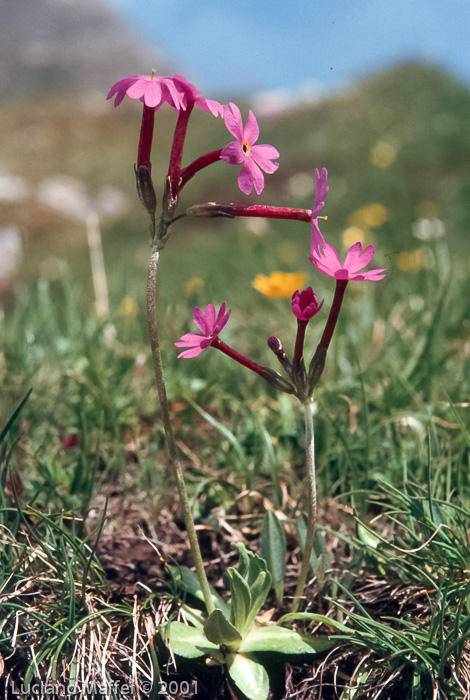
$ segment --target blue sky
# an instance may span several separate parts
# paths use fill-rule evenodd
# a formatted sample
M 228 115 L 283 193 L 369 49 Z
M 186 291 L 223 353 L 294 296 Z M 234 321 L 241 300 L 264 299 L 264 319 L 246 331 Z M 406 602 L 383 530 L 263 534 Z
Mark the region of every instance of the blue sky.
M 127 22 L 174 64 L 175 68 L 209 95 L 230 94 L 236 95 L 277 90 L 310 90 L 319 92 L 340 86 L 400 60 L 415 59 L 426 60 L 442 67 L 470 85 L 470 0 L 323 0 L 107 0 Z

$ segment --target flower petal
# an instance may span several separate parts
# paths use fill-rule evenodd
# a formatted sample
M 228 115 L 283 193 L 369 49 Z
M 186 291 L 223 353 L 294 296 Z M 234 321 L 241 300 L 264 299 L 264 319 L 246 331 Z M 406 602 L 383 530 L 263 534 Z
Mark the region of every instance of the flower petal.
M 233 164 L 239 164 L 245 161 L 245 154 L 241 145 L 239 141 L 233 141 L 226 145 L 222 150 L 220 155 L 220 159 L 228 163 Z
M 345 258 L 344 267 L 348 269 L 350 273 L 355 273 L 367 266 L 374 256 L 375 249 L 373 245 L 369 245 L 363 252 L 362 247 L 362 243 L 358 241 L 350 247 Z
M 219 334 L 228 321 L 231 313 L 231 308 L 226 314 L 226 302 L 223 302 L 219 311 L 214 325 L 213 334 L 214 336 Z
M 143 99 L 144 103 L 149 107 L 157 107 L 161 105 L 163 101 L 162 96 L 162 88 L 159 81 L 157 79 L 153 80 L 148 80 L 144 78 L 139 80 L 129 87 L 127 91 L 128 96 L 134 99 Z
M 261 170 L 252 159 L 246 159 L 244 164 L 239 174 L 238 183 L 240 190 L 245 194 L 250 194 L 253 187 L 258 195 L 264 190 L 264 177 Z
M 322 250 L 326 244 L 325 240 L 319 228 L 318 221 L 315 217 L 312 221 L 311 247 L 310 257 L 320 255 Z
M 279 154 L 274 147 L 267 145 L 252 146 L 249 157 L 266 173 L 271 174 L 275 172 L 279 167 L 279 163 L 273 163 L 270 159 L 279 157 Z
M 315 178 L 316 190 L 315 195 L 313 212 L 312 217 L 315 218 L 317 217 L 324 206 L 324 200 L 329 190 L 329 186 L 327 184 L 328 172 L 326 168 L 322 168 L 321 176 L 318 169 L 315 169 Z
M 224 106 L 223 116 L 225 123 L 226 127 L 235 138 L 239 141 L 243 141 L 243 124 L 240 110 L 236 104 L 230 102 L 229 106 Z
M 245 127 L 243 131 L 243 140 L 248 142 L 251 146 L 256 143 L 256 142 L 259 137 L 259 127 L 254 113 L 250 109 L 248 118 Z

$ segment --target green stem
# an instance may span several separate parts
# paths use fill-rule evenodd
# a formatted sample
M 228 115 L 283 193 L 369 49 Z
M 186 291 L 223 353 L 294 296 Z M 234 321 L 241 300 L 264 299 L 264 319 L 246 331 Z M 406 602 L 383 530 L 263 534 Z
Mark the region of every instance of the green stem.
M 194 523 L 181 465 L 178 458 L 176 443 L 171 421 L 169 404 L 167 396 L 162 363 L 157 328 L 155 299 L 156 301 L 156 284 L 159 256 L 159 250 L 152 250 L 149 266 L 147 286 L 147 303 L 148 329 L 160 406 L 163 425 L 165 433 L 169 463 L 175 474 L 179 496 L 183 506 L 184 518 L 195 566 L 196 572 L 203 595 L 208 614 L 211 614 L 215 607 L 212 598 L 209 584 L 205 571 Z
M 292 612 L 297 612 L 305 588 L 310 567 L 310 559 L 313 548 L 316 523 L 317 519 L 317 499 L 315 465 L 314 430 L 312 408 L 310 400 L 304 404 L 305 426 L 306 452 L 306 464 L 308 483 L 308 523 L 304 550 L 301 569 L 291 609 Z

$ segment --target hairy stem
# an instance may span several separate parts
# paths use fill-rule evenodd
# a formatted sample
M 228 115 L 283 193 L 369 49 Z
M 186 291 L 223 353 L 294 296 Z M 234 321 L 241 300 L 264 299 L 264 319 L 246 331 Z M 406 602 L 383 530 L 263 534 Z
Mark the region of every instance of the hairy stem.
M 317 519 L 317 499 L 315 465 L 314 432 L 312 408 L 311 402 L 309 401 L 304 404 L 305 426 L 306 450 L 306 465 L 308 481 L 308 521 L 305 545 L 303 555 L 301 569 L 293 601 L 291 607 L 291 612 L 297 612 L 305 588 L 310 567 L 310 559 L 313 548 L 316 523 Z
M 187 492 L 182 468 L 178 458 L 177 448 L 171 421 L 169 404 L 167 396 L 159 343 L 156 318 L 156 284 L 159 259 L 159 250 L 152 250 L 149 266 L 147 286 L 147 315 L 149 336 L 162 419 L 166 440 L 166 446 L 170 465 L 175 474 L 179 496 L 183 506 L 184 518 L 195 566 L 208 614 L 215 609 L 200 550 Z

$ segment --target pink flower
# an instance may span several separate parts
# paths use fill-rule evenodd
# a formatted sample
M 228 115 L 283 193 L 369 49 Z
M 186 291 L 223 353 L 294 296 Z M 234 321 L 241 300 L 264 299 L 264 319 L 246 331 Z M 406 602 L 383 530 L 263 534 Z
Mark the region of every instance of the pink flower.
M 313 218 L 317 218 L 320 212 L 324 206 L 324 200 L 329 190 L 329 186 L 327 184 L 328 172 L 326 168 L 322 168 L 321 176 L 318 169 L 315 169 L 315 180 L 316 188 L 313 212 L 312 215 Z
M 204 98 L 198 90 L 181 75 L 175 74 L 174 79 L 177 85 L 184 90 L 187 102 L 194 101 L 195 106 L 204 111 L 210 111 L 214 117 L 223 116 L 224 106 L 217 101 Z
M 292 310 L 297 319 L 304 321 L 308 321 L 319 312 L 324 302 L 323 299 L 319 305 L 316 295 L 313 292 L 312 287 L 309 287 L 304 290 L 296 290 L 292 297 Z
M 386 275 L 384 273 L 386 269 L 377 269 L 361 272 L 362 269 L 369 264 L 373 257 L 375 250 L 374 246 L 370 245 L 363 250 L 361 242 L 357 242 L 350 247 L 345 258 L 344 263 L 342 263 L 336 250 L 333 246 L 325 243 L 323 238 L 323 244 L 318 247 L 312 246 L 312 251 L 309 257 L 310 261 L 323 273 L 338 280 L 365 280 L 374 281 L 383 279 Z
M 178 358 L 190 358 L 195 357 L 212 344 L 228 321 L 231 311 L 230 309 L 226 314 L 226 301 L 221 306 L 217 316 L 214 305 L 210 304 L 206 306 L 205 313 L 198 307 L 194 308 L 193 317 L 194 322 L 202 333 L 188 333 L 182 336 L 179 341 L 174 344 L 178 347 L 184 347 L 188 349 L 178 355 Z
M 325 241 L 318 224 L 318 217 L 320 212 L 324 206 L 324 199 L 329 190 L 327 183 L 328 172 L 324 167 L 320 176 L 319 169 L 315 169 L 315 178 L 316 188 L 313 212 L 312 213 L 312 226 L 311 249 L 311 256 L 314 252 L 319 254 L 321 250 L 325 245 Z
M 378 269 L 360 272 L 372 259 L 376 249 L 371 245 L 362 250 L 362 242 L 357 242 L 350 247 L 343 264 L 335 248 L 326 242 L 318 226 L 318 216 L 324 205 L 324 199 L 329 189 L 327 185 L 328 171 L 323 167 L 321 176 L 317 168 L 315 172 L 316 191 L 312 216 L 312 228 L 310 261 L 323 273 L 338 280 L 382 280 L 385 276 L 385 269 Z
M 107 100 L 116 95 L 114 105 L 118 106 L 126 95 L 134 99 L 139 99 L 148 107 L 158 109 L 162 104 L 167 103 L 177 111 L 186 110 L 189 103 L 193 103 L 202 110 L 209 111 L 215 116 L 223 115 L 223 106 L 212 100 L 207 100 L 181 75 L 167 76 L 156 76 L 153 71 L 151 76 L 139 75 L 133 75 L 122 79 L 113 85 L 108 94 Z
M 257 195 L 261 194 L 264 188 L 264 176 L 262 171 L 272 175 L 278 168 L 280 164 L 271 162 L 275 158 L 280 157 L 278 152 L 272 145 L 254 145 L 259 137 L 259 129 L 257 121 L 251 109 L 244 128 L 240 110 L 233 102 L 228 106 L 224 106 L 224 120 L 229 131 L 236 139 L 222 149 L 220 159 L 232 164 L 243 164 L 238 179 L 240 190 L 245 194 L 250 194 L 254 186 Z

